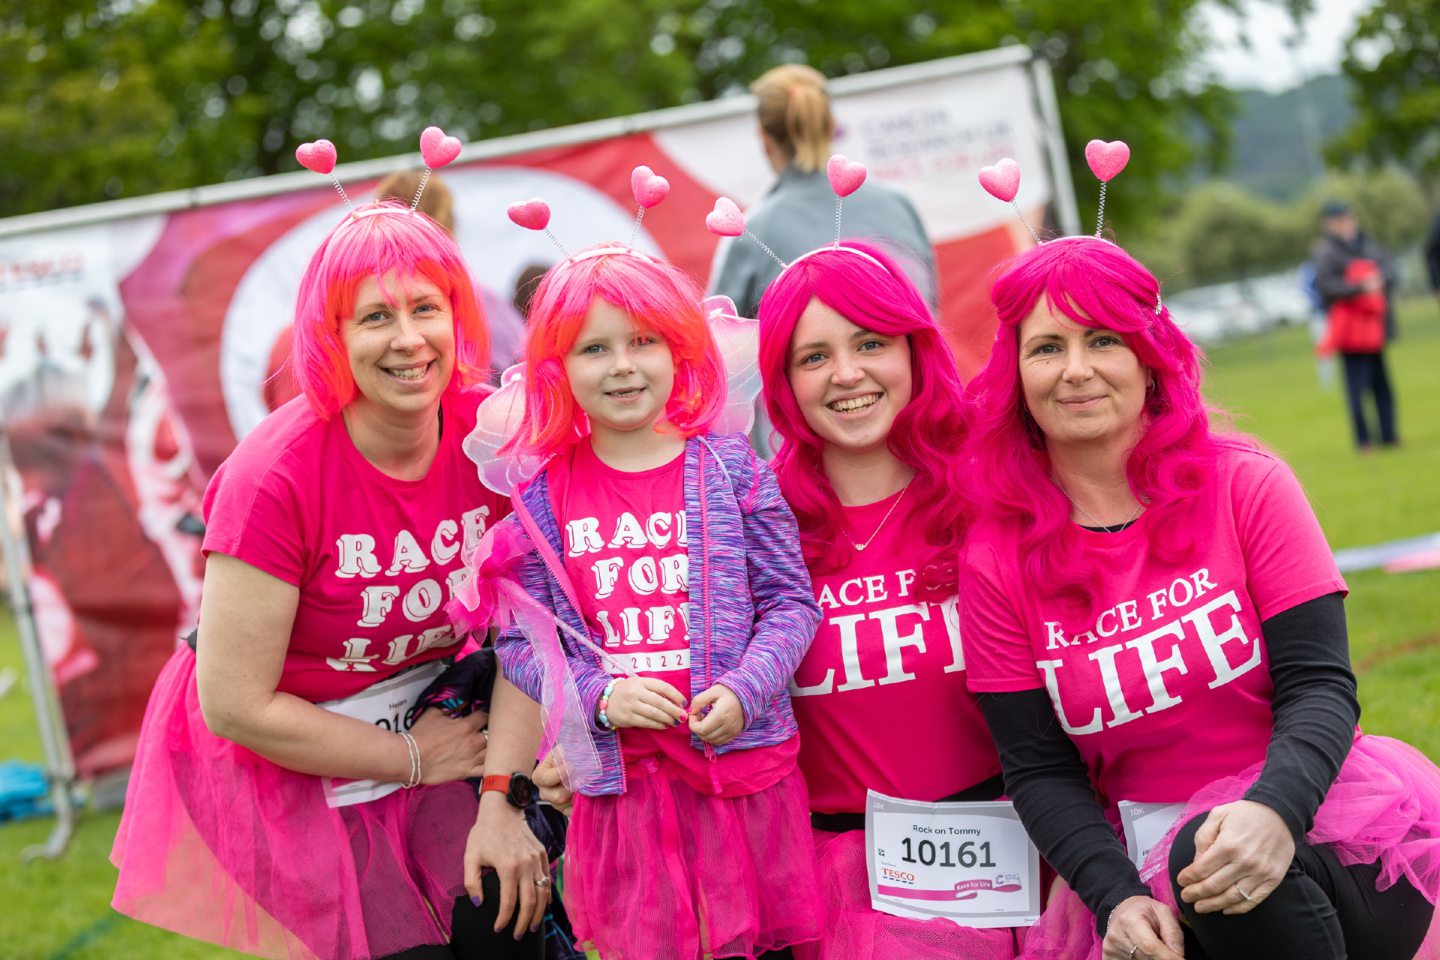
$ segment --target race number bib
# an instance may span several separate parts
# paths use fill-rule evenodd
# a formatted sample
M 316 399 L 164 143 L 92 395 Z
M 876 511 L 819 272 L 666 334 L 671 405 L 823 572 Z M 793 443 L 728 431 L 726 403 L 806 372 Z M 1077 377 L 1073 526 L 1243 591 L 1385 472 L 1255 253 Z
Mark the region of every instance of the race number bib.
M 433 680 L 439 676 L 449 664 L 442 658 L 409 669 L 347 697 L 317 704 L 327 710 L 356 719 L 397 733 L 410 730 L 419 712 L 415 702 Z M 402 783 L 323 777 L 322 782 L 327 805 L 333 808 L 373 801 L 402 788 Z
M 869 790 L 866 815 L 867 863 L 872 907 L 880 912 L 919 919 L 944 917 L 961 926 L 980 928 L 1029 926 L 1037 922 L 1040 913 L 1039 856 L 1009 802 L 928 803 L 891 798 Z
M 1166 834 L 1185 809 L 1186 803 L 1164 803 L 1121 801 L 1117 805 L 1123 828 L 1127 851 L 1137 869 L 1142 867 L 1151 850 Z

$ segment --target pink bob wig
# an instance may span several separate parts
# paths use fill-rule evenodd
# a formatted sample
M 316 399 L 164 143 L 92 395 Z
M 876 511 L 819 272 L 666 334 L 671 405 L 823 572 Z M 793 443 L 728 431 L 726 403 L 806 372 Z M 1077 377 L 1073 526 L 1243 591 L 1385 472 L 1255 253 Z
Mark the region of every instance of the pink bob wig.
M 841 505 L 821 464 L 825 441 L 808 426 L 789 381 L 791 341 L 799 319 L 814 298 L 856 325 L 879 334 L 908 338 L 911 358 L 912 397 L 895 419 L 886 442 L 894 456 L 915 471 L 905 515 L 895 518 L 908 524 L 925 545 L 917 563 L 919 593 L 924 599 L 943 600 L 956 594 L 958 547 L 964 533 L 962 491 L 967 484 L 960 451 L 967 432 L 965 397 L 952 354 L 916 287 L 893 258 L 872 243 L 847 239 L 843 244 L 874 259 L 841 249 L 823 249 L 795 262 L 764 292 L 759 309 L 759 358 L 766 407 L 774 427 L 784 441 L 773 463 L 782 491 L 798 520 L 805 562 L 818 573 L 844 569 L 854 552 L 840 524 Z
M 341 335 L 342 326 L 354 313 L 359 285 L 367 278 L 381 278 L 393 273 L 396 278 L 423 277 L 448 296 L 454 321 L 455 363 L 449 390 L 458 390 L 484 381 L 489 371 L 489 332 L 466 265 L 453 237 L 422 212 L 410 213 L 407 204 L 390 200 L 364 205 L 334 228 L 313 256 L 301 281 L 297 302 L 290 365 L 293 378 L 317 413 L 327 419 L 354 399 L 356 388 Z
M 659 334 L 668 347 L 675 365 L 675 381 L 659 428 L 672 430 L 686 438 L 705 432 L 725 405 L 727 385 L 724 366 L 704 316 L 699 287 L 686 273 L 666 261 L 627 252 L 613 244 L 598 244 L 554 265 L 543 277 L 530 304 L 525 351 L 527 378 L 525 414 L 509 448 L 546 459 L 567 447 L 587 431 L 584 414 L 575 401 L 562 360 L 576 343 L 592 304 L 599 298 L 628 314 L 637 328 Z M 596 252 L 613 247 L 615 252 Z
M 1019 330 L 1024 321 L 1035 309 L 1047 306 L 1080 326 L 1117 331 L 1153 378 L 1141 415 L 1143 432 L 1127 458 L 1126 471 L 1131 488 L 1156 516 L 1151 528 L 1161 532 L 1150 547 L 1167 560 L 1182 556 L 1195 545 L 1175 538 L 1190 525 L 1165 522 L 1207 489 L 1210 465 L 1221 445 L 1250 444 L 1241 435 L 1212 433 L 1209 408 L 1201 396 L 1203 355 L 1175 324 L 1164 306 L 1157 312 L 1159 284 L 1146 268 L 1110 241 L 1088 237 L 1067 237 L 1046 242 L 998 266 L 990 293 L 1000 321 L 989 361 L 970 385 L 976 399 L 968 452 L 973 464 L 972 502 L 977 515 L 1003 524 L 1013 536 L 1029 582 L 1050 584 L 1055 593 L 1088 608 L 1093 579 L 1076 559 L 1078 545 L 1067 497 L 1052 479 L 1045 438 L 1025 405 L 1019 370 Z

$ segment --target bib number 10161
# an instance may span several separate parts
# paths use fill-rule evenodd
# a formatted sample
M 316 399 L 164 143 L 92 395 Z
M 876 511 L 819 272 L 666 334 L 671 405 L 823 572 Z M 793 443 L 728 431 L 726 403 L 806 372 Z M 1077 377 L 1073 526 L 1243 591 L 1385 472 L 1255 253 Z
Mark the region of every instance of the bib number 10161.
M 997 866 L 992 857 L 991 844 L 987 841 L 967 841 L 956 843 L 949 841 L 937 842 L 925 839 L 915 842 L 910 836 L 901 839 L 902 854 L 901 861 L 908 864 L 920 864 L 926 866 L 973 868 L 993 868 Z

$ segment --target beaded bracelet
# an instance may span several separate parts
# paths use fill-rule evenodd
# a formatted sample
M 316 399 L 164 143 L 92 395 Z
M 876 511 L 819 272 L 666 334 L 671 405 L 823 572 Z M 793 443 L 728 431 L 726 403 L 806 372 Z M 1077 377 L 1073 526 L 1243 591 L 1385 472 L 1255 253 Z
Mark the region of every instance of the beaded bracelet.
M 601 694 L 597 710 L 596 718 L 599 726 L 604 730 L 611 731 L 615 729 L 608 717 L 607 712 L 610 699 L 617 681 L 613 680 L 608 681 Z
M 406 789 L 418 786 L 421 780 L 422 770 L 420 749 L 414 737 L 410 733 L 401 731 L 400 735 L 405 741 L 410 762 L 410 774 L 408 780 L 403 785 Z

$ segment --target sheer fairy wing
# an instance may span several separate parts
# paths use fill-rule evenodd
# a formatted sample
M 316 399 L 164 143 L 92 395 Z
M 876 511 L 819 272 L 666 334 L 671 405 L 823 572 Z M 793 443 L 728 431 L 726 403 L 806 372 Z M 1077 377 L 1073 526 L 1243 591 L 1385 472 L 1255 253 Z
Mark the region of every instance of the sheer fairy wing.
M 708 325 L 720 351 L 726 369 L 728 393 L 726 405 L 714 427 L 717 433 L 749 433 L 754 421 L 754 404 L 761 391 L 761 377 L 758 365 L 758 321 L 740 316 L 730 298 L 719 295 L 706 297 L 703 304 Z
M 508 497 L 516 487 L 535 475 L 543 465 L 542 458 L 500 452 L 517 432 L 523 415 L 525 399 L 524 364 L 516 364 L 506 369 L 501 379 L 501 386 L 482 401 L 477 410 L 475 426 L 462 444 L 464 451 L 476 465 L 481 482 L 489 489 Z

